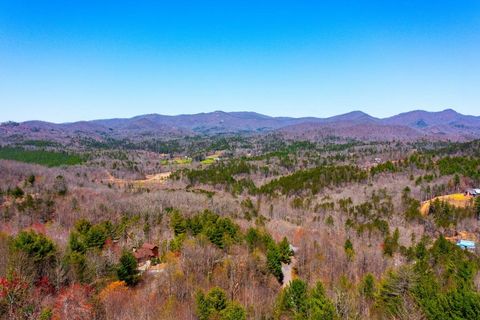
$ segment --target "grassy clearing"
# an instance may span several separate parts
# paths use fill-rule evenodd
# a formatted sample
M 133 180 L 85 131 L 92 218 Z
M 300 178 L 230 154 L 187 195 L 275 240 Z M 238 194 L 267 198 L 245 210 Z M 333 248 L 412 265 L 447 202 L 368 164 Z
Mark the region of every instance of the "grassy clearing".
M 201 164 L 205 164 L 207 165 L 212 164 L 216 162 L 215 159 L 216 158 L 210 157 L 207 158 L 201 161 Z
M 26 150 L 19 148 L 0 148 L 0 159 L 20 161 L 20 162 L 33 163 L 51 167 L 66 165 L 75 165 L 83 163 L 84 159 L 80 155 L 71 154 L 63 152 L 55 152 L 39 150 Z
M 160 161 L 160 164 L 165 166 L 173 164 L 174 165 L 184 165 L 191 164 L 193 160 L 191 159 L 193 158 L 175 158 L 177 159 L 170 160 L 164 159 Z
M 182 165 L 190 164 L 192 163 L 192 159 L 190 158 L 182 158 L 180 159 L 175 159 L 174 162 L 175 164 Z
M 443 202 L 447 202 L 453 206 L 461 208 L 464 208 L 471 204 L 472 198 L 473 197 L 468 196 L 466 196 L 462 193 L 457 193 L 455 194 L 444 195 L 442 196 L 436 197 L 430 200 L 423 202 L 421 206 L 420 211 L 424 216 L 428 214 L 430 203 L 438 199 Z

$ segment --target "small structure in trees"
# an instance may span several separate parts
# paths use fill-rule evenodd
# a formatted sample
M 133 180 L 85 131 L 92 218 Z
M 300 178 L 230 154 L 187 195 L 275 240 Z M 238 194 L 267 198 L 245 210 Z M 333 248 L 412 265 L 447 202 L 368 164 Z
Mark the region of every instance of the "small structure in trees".
M 289 244 L 289 249 L 290 247 L 291 253 L 292 251 L 294 256 L 296 252 L 297 253 L 299 248 L 294 246 L 291 244 Z
M 157 257 L 158 257 L 159 250 L 158 252 L 158 246 L 148 243 L 144 243 L 140 248 L 136 249 L 134 249 L 134 255 L 137 260 L 138 263 L 143 263 Z
M 457 246 L 465 250 L 474 251 L 475 249 L 475 242 L 470 240 L 464 240 L 462 239 L 457 241 Z
M 480 195 L 480 189 L 478 188 L 470 188 L 472 189 L 468 189 L 465 191 L 465 195 L 467 196 L 471 196 L 475 197 Z

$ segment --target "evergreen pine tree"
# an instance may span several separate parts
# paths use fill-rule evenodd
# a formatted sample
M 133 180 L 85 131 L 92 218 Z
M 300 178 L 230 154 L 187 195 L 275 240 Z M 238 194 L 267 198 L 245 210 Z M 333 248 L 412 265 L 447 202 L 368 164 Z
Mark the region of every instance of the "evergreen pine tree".
M 117 269 L 117 275 L 120 281 L 125 281 L 126 285 L 132 286 L 136 284 L 139 280 L 139 272 L 137 269 L 137 262 L 135 256 L 131 252 L 125 251 L 122 255 L 120 259 L 119 265 Z

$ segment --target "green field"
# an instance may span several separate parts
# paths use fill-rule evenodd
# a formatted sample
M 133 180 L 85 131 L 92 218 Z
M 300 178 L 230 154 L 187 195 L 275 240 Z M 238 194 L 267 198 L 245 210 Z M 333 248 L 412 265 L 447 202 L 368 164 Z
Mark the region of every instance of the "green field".
M 175 164 L 182 165 L 188 164 L 192 163 L 192 159 L 190 158 L 183 158 L 181 159 L 175 159 L 174 162 Z
M 0 159 L 20 161 L 20 162 L 33 163 L 43 165 L 50 167 L 60 166 L 65 165 L 75 165 L 83 163 L 84 159 L 80 155 L 71 154 L 63 152 L 57 152 L 38 150 L 26 150 L 19 148 L 10 148 L 0 148 Z
M 211 157 L 209 157 L 201 161 L 202 164 L 212 164 L 216 162 L 215 158 Z

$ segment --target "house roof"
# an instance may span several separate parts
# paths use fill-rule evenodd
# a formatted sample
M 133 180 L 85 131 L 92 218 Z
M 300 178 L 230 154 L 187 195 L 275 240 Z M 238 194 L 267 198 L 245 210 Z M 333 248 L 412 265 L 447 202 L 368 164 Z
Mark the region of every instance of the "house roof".
M 154 252 L 158 247 L 152 244 L 148 243 L 145 243 L 133 253 L 136 259 L 139 259 L 152 258 L 156 256 L 156 253 Z
M 466 240 L 459 240 L 458 242 L 457 240 L 457 245 L 462 247 L 471 248 L 475 248 L 475 243 L 474 241 Z
M 150 243 L 145 243 L 142 245 L 142 249 L 143 248 L 151 250 L 156 249 L 154 248 L 158 247 Z
M 135 258 L 137 259 L 141 259 L 155 257 L 155 255 L 152 250 L 151 250 L 144 248 L 138 248 L 134 253 Z

